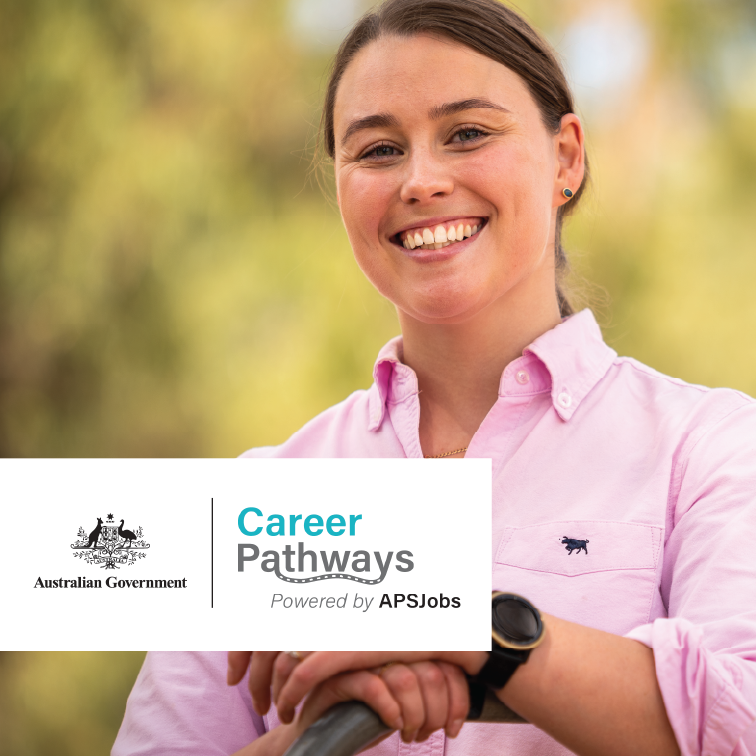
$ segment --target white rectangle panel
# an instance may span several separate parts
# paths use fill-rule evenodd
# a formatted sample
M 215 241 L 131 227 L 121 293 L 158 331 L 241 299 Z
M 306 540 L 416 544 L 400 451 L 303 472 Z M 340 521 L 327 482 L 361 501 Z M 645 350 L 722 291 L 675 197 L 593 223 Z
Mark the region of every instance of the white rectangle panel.
M 0 460 L 0 496 L 4 533 L 0 547 L 0 648 L 7 650 L 283 650 L 483 650 L 490 647 L 491 538 L 491 460 L 261 460 L 257 459 L 149 460 L 5 460 Z

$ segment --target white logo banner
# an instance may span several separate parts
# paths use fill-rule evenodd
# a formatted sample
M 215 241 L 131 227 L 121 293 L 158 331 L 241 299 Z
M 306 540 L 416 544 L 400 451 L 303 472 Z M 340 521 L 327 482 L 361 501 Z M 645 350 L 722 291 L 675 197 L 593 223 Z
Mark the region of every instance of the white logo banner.
M 3 608 L 0 650 L 283 650 L 484 650 L 490 648 L 491 548 L 491 460 L 304 459 L 82 460 L 20 460 L 0 459 L 0 489 L 4 526 L 0 555 L 0 596 Z

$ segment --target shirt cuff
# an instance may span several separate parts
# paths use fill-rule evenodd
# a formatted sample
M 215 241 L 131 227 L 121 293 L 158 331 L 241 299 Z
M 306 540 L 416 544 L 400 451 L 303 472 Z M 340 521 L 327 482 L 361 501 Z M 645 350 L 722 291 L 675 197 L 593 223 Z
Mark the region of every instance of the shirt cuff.
M 740 666 L 749 663 L 738 657 L 704 648 L 702 629 L 681 618 L 660 618 L 649 624 L 635 628 L 625 636 L 641 643 L 654 650 L 656 675 L 668 717 L 683 756 L 732 756 L 742 735 L 756 719 L 756 711 L 742 693 L 743 677 Z

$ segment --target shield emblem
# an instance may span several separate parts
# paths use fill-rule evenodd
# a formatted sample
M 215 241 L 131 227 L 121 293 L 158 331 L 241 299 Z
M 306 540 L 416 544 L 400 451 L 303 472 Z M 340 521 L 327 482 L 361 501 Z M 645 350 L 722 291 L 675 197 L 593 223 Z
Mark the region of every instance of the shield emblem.
M 118 530 L 117 526 L 103 525 L 101 534 L 102 540 L 108 544 L 108 545 L 117 543 L 118 539 Z

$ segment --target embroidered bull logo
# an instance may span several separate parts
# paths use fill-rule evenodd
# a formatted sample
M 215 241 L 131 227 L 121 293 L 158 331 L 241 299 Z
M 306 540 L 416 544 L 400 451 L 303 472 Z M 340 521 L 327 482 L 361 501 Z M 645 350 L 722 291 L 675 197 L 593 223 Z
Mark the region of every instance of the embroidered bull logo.
M 588 539 L 582 540 L 569 538 L 565 536 L 561 541 L 562 544 L 565 544 L 565 548 L 570 556 L 575 549 L 579 554 L 582 549 L 587 556 L 587 549 Z

